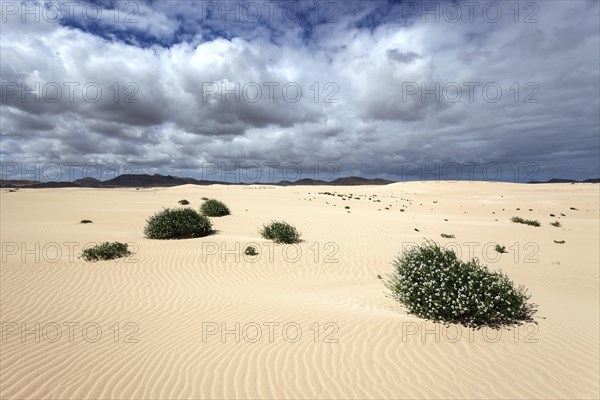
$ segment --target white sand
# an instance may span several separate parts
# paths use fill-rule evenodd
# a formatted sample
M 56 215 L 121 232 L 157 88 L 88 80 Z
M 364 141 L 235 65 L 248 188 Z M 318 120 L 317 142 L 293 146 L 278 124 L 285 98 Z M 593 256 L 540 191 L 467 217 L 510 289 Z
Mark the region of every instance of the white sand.
M 373 187 L 184 186 L 158 189 L 30 189 L 0 193 L 2 250 L 0 311 L 2 325 L 0 393 L 1 399 L 290 398 L 599 398 L 599 185 L 526 185 L 491 183 L 414 183 Z M 446 329 L 410 315 L 390 296 L 377 275 L 393 271 L 391 263 L 406 242 L 422 242 L 424 238 L 461 244 L 462 258 L 468 259 L 468 246 L 474 246 L 474 255 L 493 268 L 502 268 L 516 283 L 526 285 L 538 305 L 537 326 L 528 325 L 515 329 L 472 331 L 458 327 Z M 178 206 L 177 201 L 185 197 L 197 209 L 203 196 L 221 199 L 231 207 L 233 215 L 213 219 L 216 235 L 183 241 L 156 241 L 143 238 L 145 219 L 163 207 Z M 130 242 L 136 253 L 126 260 L 91 263 L 69 256 L 72 248 L 78 256 L 84 243 L 104 240 Z M 295 247 L 272 246 L 257 234 L 258 227 L 273 219 L 283 219 L 297 226 L 305 242 Z M 380 203 L 315 194 L 322 191 L 375 195 Z M 257 242 L 259 261 L 249 262 L 239 255 L 248 242 Z M 540 228 L 510 223 L 514 215 L 541 220 Z M 493 263 L 495 242 L 505 245 L 509 252 Z M 221 338 L 222 323 L 233 332 Z M 456 239 L 441 239 L 440 233 L 454 234 Z M 21 337 L 23 322 L 32 333 Z M 548 225 L 556 219 L 562 222 L 561 229 Z M 487 256 L 482 253 L 485 243 L 492 243 Z M 80 219 L 93 219 L 94 224 L 79 224 Z M 69 337 L 68 323 L 73 323 L 73 339 Z M 96 326 L 103 330 L 95 343 Z M 35 323 L 41 324 L 37 343 Z M 87 323 L 87 341 L 81 334 Z M 236 322 L 241 336 L 236 343 Z M 259 327 L 262 337 L 254 341 Z M 62 253 L 54 260 L 57 247 Z M 63 331 L 57 339 L 57 326 Z

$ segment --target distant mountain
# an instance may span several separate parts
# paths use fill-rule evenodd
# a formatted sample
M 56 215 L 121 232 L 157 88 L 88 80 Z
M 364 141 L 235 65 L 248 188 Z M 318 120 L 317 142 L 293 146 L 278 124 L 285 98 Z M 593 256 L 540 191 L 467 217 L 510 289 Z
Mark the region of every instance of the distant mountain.
M 313 186 L 317 185 L 340 186 L 348 186 L 371 185 L 385 185 L 396 182 L 388 180 L 382 179 L 370 179 L 359 177 L 345 177 L 343 178 L 339 178 L 333 181 L 329 181 L 317 180 L 307 178 L 292 182 L 286 180 L 275 183 L 275 185 L 282 186 Z
M 75 184 L 81 187 L 99 187 L 103 186 L 103 182 L 97 179 L 89 177 L 78 179 L 72 182 Z
M 30 186 L 33 184 L 40 183 L 36 181 L 22 180 L 0 180 L 0 187 L 7 188 L 17 188 Z
M 0 187 L 13 188 L 50 188 L 73 187 L 92 187 L 96 188 L 125 187 L 170 187 L 187 184 L 200 185 L 222 184 L 225 185 L 236 185 L 232 183 L 216 181 L 199 180 L 192 178 L 183 178 L 167 175 L 168 176 L 157 174 L 152 175 L 144 174 L 125 174 L 106 181 L 102 181 L 89 177 L 78 179 L 72 182 L 47 182 L 16 180 L 10 180 L 0 181 Z M 301 179 L 293 182 L 285 180 L 272 184 L 280 186 L 308 186 L 323 185 L 346 186 L 371 185 L 384 185 L 395 182 L 389 180 L 379 179 L 370 179 L 359 177 L 343 177 L 330 182 L 321 180 L 307 179 Z
M 110 180 L 102 182 L 102 186 L 107 187 L 169 187 L 187 184 L 203 185 L 216 184 L 230 184 L 221 182 L 213 181 L 198 180 L 193 178 L 181 178 L 168 175 L 166 176 L 158 174 L 151 175 L 143 174 L 124 174 Z
M 73 182 L 39 182 L 28 187 L 33 188 L 64 188 L 81 187 Z
M 581 181 L 570 179 L 551 178 L 553 179 L 551 179 L 547 181 L 530 181 L 526 183 L 531 184 L 535 184 L 554 183 L 600 183 L 600 178 L 592 178 Z
M 209 185 L 214 184 L 231 185 L 250 184 L 248 183 L 233 183 L 216 181 L 200 180 L 193 178 L 184 178 L 168 175 L 164 175 L 156 174 L 152 175 L 144 174 L 124 174 L 112 179 L 104 181 L 89 177 L 78 179 L 72 182 L 44 182 L 25 180 L 0 180 L 0 187 L 5 188 L 52 188 L 75 187 L 100 188 L 129 187 L 170 187 L 188 184 L 199 185 Z M 354 186 L 377 185 L 384 185 L 395 183 L 394 181 L 378 178 L 372 179 L 354 176 L 337 178 L 332 181 L 317 180 L 308 178 L 293 181 L 283 180 L 279 182 L 270 184 L 278 186 L 315 186 L 319 185 L 336 186 Z M 600 183 L 600 178 L 593 178 L 580 181 L 569 179 L 562 179 L 554 178 L 547 181 L 531 181 L 526 183 L 531 184 L 558 183 Z
M 383 179 L 378 178 L 374 179 L 370 179 L 359 177 L 346 177 L 342 178 L 338 178 L 329 184 L 335 185 L 346 186 L 369 185 L 385 185 L 395 183 L 394 181 Z

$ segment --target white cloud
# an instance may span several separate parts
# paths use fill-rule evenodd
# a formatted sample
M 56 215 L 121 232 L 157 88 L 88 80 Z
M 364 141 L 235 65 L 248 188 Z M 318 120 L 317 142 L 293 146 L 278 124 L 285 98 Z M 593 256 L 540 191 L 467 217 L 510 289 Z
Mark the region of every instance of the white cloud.
M 302 24 L 286 25 L 276 20 L 254 26 L 255 32 L 242 24 L 233 24 L 229 32 L 233 38 L 204 39 L 215 25 L 199 26 L 193 34 L 193 6 L 182 4 L 170 9 L 160 2 L 152 6 L 140 3 L 135 26 L 103 22 L 100 27 L 125 32 L 133 38 L 142 31 L 150 37 L 173 40 L 178 32 L 188 32 L 169 47 L 106 39 L 80 29 L 42 21 L 23 23 L 13 18 L 3 23 L 1 37 L 3 97 L 1 106 L 2 140 L 0 151 L 6 160 L 84 161 L 94 159 L 147 163 L 167 174 L 173 169 L 192 176 L 195 162 L 220 160 L 339 161 L 345 169 L 371 175 L 397 176 L 401 162 L 440 160 L 535 161 L 559 176 L 562 165 L 582 175 L 598 174 L 599 62 L 598 2 L 550 2 L 540 4 L 537 24 L 515 23 L 510 15 L 494 24 L 482 18 L 456 23 L 414 20 L 408 24 L 390 17 L 366 29 L 355 24 L 370 13 L 362 3 L 340 4 L 338 23 L 315 26 L 307 39 Z M 25 100 L 8 90 L 13 81 L 50 89 L 57 83 L 64 90 L 59 102 L 34 101 L 31 94 Z M 243 96 L 238 103 L 233 96 L 203 95 L 203 91 L 224 84 L 231 89 L 237 82 L 254 99 L 257 85 L 263 93 L 256 103 Z M 82 98 L 81 89 L 87 84 L 102 87 L 102 98 L 94 103 Z M 503 90 L 501 101 L 487 101 L 481 89 L 487 82 Z M 434 88 L 436 82 L 447 89 L 436 102 L 435 95 L 407 94 L 407 90 Z M 297 103 L 283 97 L 282 88 L 287 84 L 292 97 L 299 86 L 303 94 Z M 68 100 L 67 82 L 78 82 L 73 103 Z M 455 103 L 448 100 L 458 85 L 462 91 L 461 100 Z M 468 101 L 468 82 L 477 82 L 473 102 Z M 273 101 L 269 100 L 269 87 L 276 82 Z M 119 99 L 115 102 L 114 82 L 119 84 Z M 286 33 L 275 40 L 269 34 L 274 31 Z M 528 94 L 539 103 L 522 103 Z M 123 102 L 129 93 L 138 103 Z M 325 103 L 327 94 L 338 102 Z M 519 103 L 513 100 L 518 87 Z

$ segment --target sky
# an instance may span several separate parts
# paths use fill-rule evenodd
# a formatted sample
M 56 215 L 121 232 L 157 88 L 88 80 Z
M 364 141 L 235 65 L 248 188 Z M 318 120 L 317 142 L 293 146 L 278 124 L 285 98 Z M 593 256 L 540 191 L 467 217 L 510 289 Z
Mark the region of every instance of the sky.
M 350 175 L 397 180 L 482 180 L 516 182 L 562 178 L 582 179 L 600 177 L 600 2 L 583 0 L 517 1 L 172 1 L 48 1 L 28 2 L 0 0 L 0 150 L 2 179 L 70 180 L 88 176 L 105 180 L 123 173 L 147 173 L 244 182 L 308 178 L 329 180 Z

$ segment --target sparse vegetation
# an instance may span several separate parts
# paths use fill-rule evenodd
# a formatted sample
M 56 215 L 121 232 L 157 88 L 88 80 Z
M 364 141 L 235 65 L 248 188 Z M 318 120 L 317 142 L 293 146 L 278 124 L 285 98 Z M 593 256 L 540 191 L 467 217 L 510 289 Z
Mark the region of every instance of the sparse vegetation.
M 496 252 L 503 254 L 503 253 L 507 253 L 506 248 L 505 246 L 501 246 L 498 244 L 496 244 L 495 249 Z
M 82 224 L 86 224 L 93 223 L 93 221 L 88 219 L 84 219 L 79 222 Z
M 258 253 L 255 248 L 256 247 L 250 246 L 249 246 L 245 248 L 244 253 L 245 255 L 252 256 L 258 255 Z
M 488 326 L 496 328 L 528 322 L 533 322 L 533 316 L 536 310 L 535 305 L 527 303 L 530 297 L 523 286 L 516 287 L 507 275 L 490 270 L 476 260 L 464 262 L 459 259 L 454 251 L 442 248 L 436 243 L 428 242 L 420 246 L 412 248 L 396 259 L 394 263 L 395 271 L 386 285 L 391 290 L 394 297 L 408 308 L 409 312 L 418 316 L 438 322 L 462 324 L 469 327 L 477 327 Z
M 228 207 L 222 202 L 218 200 L 214 199 L 209 199 L 204 202 L 200 208 L 201 213 L 207 216 L 212 217 L 219 217 L 229 215 L 230 211 Z
M 541 223 L 539 221 L 535 220 L 529 220 L 518 217 L 514 216 L 516 217 L 512 217 L 511 221 L 515 223 L 525 224 L 528 225 L 537 227 L 541 226 Z
M 277 243 L 282 243 L 291 244 L 300 242 L 300 234 L 295 227 L 291 225 L 286 222 L 280 221 L 274 221 L 267 225 L 264 225 L 260 231 L 261 236 L 268 240 L 272 240 Z
M 116 242 L 108 243 L 110 242 L 104 242 L 100 244 L 87 249 L 84 249 L 81 256 L 84 260 L 89 261 L 110 260 L 128 256 L 132 253 L 128 249 L 128 245 L 124 243 Z
M 549 224 L 555 227 L 561 227 L 561 223 L 558 221 L 553 221 L 555 222 L 552 222 Z
M 181 205 L 188 205 L 190 204 L 188 200 L 184 199 L 180 200 L 177 202 Z
M 441 235 L 442 238 L 455 238 L 455 235 L 451 234 L 447 234 L 443 233 Z
M 148 219 L 143 233 L 150 239 L 181 239 L 194 238 L 206 236 L 211 233 L 212 225 L 211 221 L 205 216 L 190 208 L 179 208 L 171 209 L 167 208 L 155 214 Z

